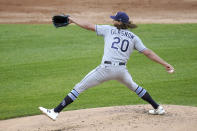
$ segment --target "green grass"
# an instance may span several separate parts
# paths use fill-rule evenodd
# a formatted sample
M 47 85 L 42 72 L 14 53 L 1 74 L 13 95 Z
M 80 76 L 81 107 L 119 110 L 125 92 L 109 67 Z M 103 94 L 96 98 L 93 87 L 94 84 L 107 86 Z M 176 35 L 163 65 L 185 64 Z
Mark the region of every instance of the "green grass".
M 5 25 L 1 24 L 0 27 L 0 119 L 5 119 L 22 116 L 39 114 L 38 106 L 42 106 L 50 108 L 56 106 L 75 85 L 90 71 L 100 64 L 103 53 L 103 37 L 96 37 L 96 33 L 84 30 L 75 26 L 69 26 L 66 28 L 55 29 L 52 25 Z M 127 66 L 135 81 L 149 91 L 153 98 L 161 104 L 171 104 L 197 106 L 197 30 L 197 24 L 141 24 L 138 29 L 133 30 L 143 41 L 146 46 L 154 51 L 160 56 L 175 67 L 176 73 L 171 75 L 165 72 L 163 67 L 149 60 L 144 56 L 136 51 L 132 55 Z M 121 105 L 125 105 L 146 104 L 127 88 L 115 81 L 110 81 L 90 89 L 81 94 L 77 100 L 72 104 L 68 106 L 65 110 Z

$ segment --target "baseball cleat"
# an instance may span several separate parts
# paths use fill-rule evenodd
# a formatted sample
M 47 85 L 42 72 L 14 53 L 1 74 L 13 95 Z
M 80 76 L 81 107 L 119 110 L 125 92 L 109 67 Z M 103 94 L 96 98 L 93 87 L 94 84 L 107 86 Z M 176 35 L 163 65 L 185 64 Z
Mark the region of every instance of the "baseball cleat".
M 40 111 L 51 119 L 55 121 L 58 115 L 58 113 L 54 112 L 54 109 L 49 109 L 51 110 L 41 107 L 39 107 L 39 109 Z
M 162 106 L 157 107 L 159 108 L 153 110 L 149 110 L 149 114 L 156 115 L 161 115 L 165 114 L 165 111 Z

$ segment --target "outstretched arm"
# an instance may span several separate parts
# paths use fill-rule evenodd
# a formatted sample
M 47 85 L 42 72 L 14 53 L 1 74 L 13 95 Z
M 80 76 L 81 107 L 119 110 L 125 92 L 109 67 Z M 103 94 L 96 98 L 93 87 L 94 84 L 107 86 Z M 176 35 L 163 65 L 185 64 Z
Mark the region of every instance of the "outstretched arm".
M 77 18 L 69 17 L 69 23 L 74 23 L 79 26 L 85 29 L 95 31 L 95 25 L 81 20 L 75 19 Z
M 166 71 L 170 71 L 175 69 L 169 64 L 161 58 L 155 53 L 151 50 L 149 49 L 147 49 L 142 52 L 142 53 L 150 59 L 162 65 L 166 68 Z M 172 73 L 171 71 L 170 73 Z

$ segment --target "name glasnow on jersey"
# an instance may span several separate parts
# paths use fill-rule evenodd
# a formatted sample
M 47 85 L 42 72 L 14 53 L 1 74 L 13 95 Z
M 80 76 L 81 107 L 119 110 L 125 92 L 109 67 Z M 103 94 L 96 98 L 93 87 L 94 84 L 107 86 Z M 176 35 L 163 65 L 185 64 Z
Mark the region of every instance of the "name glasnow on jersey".
M 104 49 L 104 53 L 103 57 L 102 62 L 106 61 L 123 62 L 127 63 L 128 60 L 130 56 L 134 49 L 136 49 L 139 51 L 141 51 L 145 49 L 146 48 L 138 37 L 133 33 L 128 30 L 118 29 L 116 27 L 107 25 L 96 25 L 96 31 L 97 35 L 100 35 L 104 37 L 104 43 L 105 41 Z

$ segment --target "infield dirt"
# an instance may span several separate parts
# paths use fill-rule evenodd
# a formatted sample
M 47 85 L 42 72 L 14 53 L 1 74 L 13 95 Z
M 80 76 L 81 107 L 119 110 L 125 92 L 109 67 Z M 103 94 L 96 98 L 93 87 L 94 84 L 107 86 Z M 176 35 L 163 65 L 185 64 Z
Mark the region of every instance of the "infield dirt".
M 118 0 L 35 0 L 0 0 L 0 23 L 51 23 L 51 18 L 54 14 L 58 14 L 63 13 L 68 14 L 79 17 L 80 19 L 95 23 L 99 23 L 99 24 L 112 22 L 109 16 L 114 14 L 118 11 L 124 11 L 128 13 L 131 18 L 133 22 L 138 23 L 197 23 L 197 0 L 126 0 L 122 1 Z
M 118 11 L 124 11 L 128 13 L 134 23 L 197 23 L 197 0 L 126 0 L 122 1 L 118 0 L 55 0 L 0 0 L 0 23 L 23 24 L 40 24 L 51 23 L 51 17 L 56 14 L 65 13 L 96 24 L 111 23 L 109 16 L 114 14 Z M 197 127 L 197 107 L 167 105 L 163 105 L 167 112 L 164 116 L 158 116 L 148 115 L 147 111 L 152 108 L 148 105 L 137 105 L 135 106 L 129 106 L 111 107 L 88 109 L 79 110 L 62 112 L 57 121 L 53 122 L 44 115 L 33 116 L 0 121 L 0 130 L 3 131 L 102 131 L 145 131 L 196 131 Z

